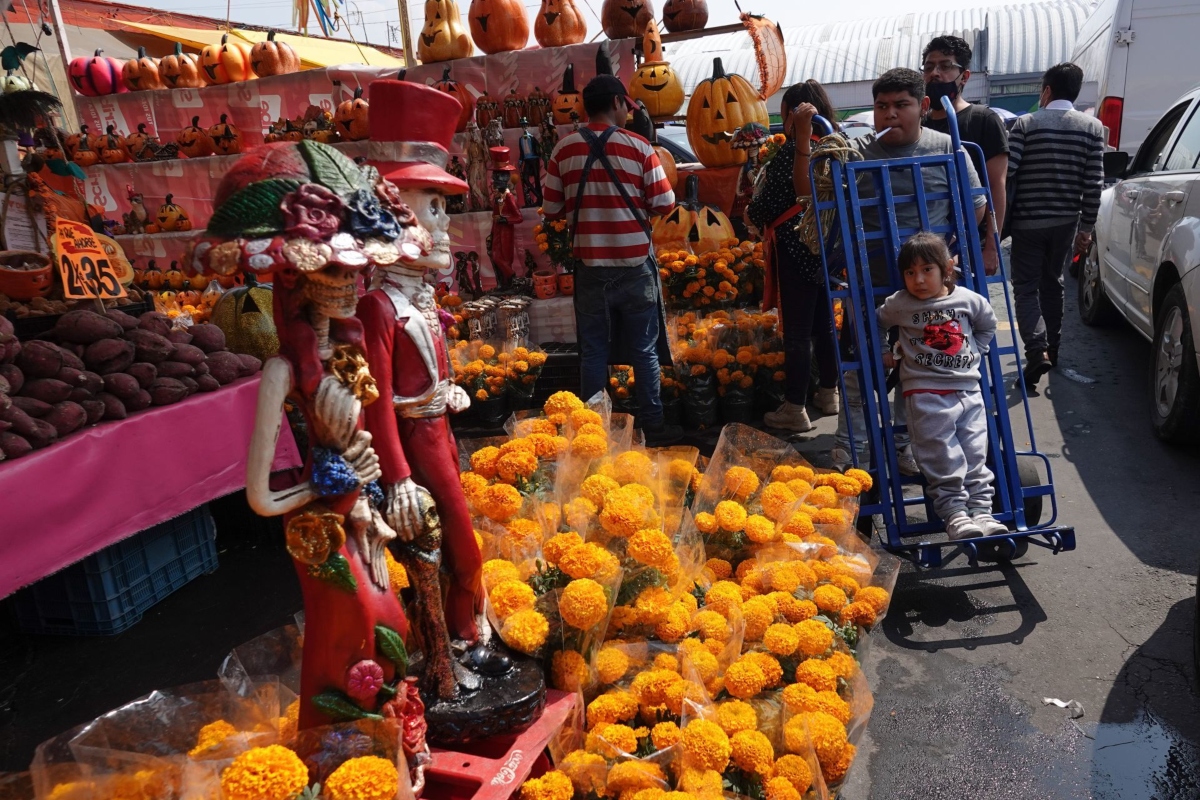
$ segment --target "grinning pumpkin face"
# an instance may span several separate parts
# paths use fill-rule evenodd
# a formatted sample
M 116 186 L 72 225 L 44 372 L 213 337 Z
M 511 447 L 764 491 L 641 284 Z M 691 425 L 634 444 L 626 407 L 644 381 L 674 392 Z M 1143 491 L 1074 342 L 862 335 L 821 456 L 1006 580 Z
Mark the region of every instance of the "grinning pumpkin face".
M 164 88 L 159 73 L 159 64 L 148 56 L 144 47 L 139 47 L 137 57 L 126 62 L 122 68 L 122 79 L 128 90 L 135 91 Z
M 250 48 L 239 41 L 230 38 L 228 34 L 224 34 L 219 44 L 206 46 L 201 50 L 200 64 L 205 79 L 211 84 L 225 84 L 249 79 L 255 77 L 251 67 Z
M 185 231 L 191 229 L 191 222 L 185 210 L 180 206 L 174 203 L 172 194 L 166 194 L 164 203 L 160 207 L 156 216 L 156 221 L 161 231 Z M 184 275 L 179 271 L 177 279 L 170 275 L 172 271 L 178 272 L 173 261 L 172 270 L 167 272 L 167 279 L 172 288 L 181 288 Z
M 220 122 L 209 128 L 208 133 L 213 142 L 215 151 L 218 155 L 230 155 L 242 153 L 242 135 L 239 129 L 229 122 L 227 114 L 220 114 Z
M 652 0 L 604 0 L 601 12 L 602 29 L 609 39 L 629 38 L 639 36 L 644 32 L 646 24 L 654 18 L 654 9 Z
M 292 73 L 300 70 L 301 62 L 294 49 L 285 42 L 275 42 L 275 31 L 269 31 L 266 40 L 257 43 L 252 46 L 250 52 L 250 66 L 254 73 L 259 77 Z
M 644 104 L 652 117 L 669 117 L 675 115 L 683 105 L 684 93 L 680 80 L 669 64 L 665 62 L 646 62 L 638 69 L 629 85 L 630 95 Z
M 586 122 L 588 118 L 583 106 L 582 95 L 575 88 L 573 64 L 568 64 L 565 70 L 561 90 L 556 93 L 552 106 L 552 110 L 555 123 L 561 125 L 570 124 L 574 121 Z
M 181 151 L 189 158 L 202 157 L 212 155 L 215 149 L 214 144 L 206 129 L 199 127 L 199 116 L 192 117 L 192 124 L 184 128 L 177 134 L 176 141 Z
M 769 118 L 765 102 L 745 79 L 738 75 L 726 75 L 720 58 L 715 58 L 712 76 L 699 84 L 693 93 L 687 112 L 687 133 L 693 152 L 706 167 L 723 167 L 744 164 L 748 155 L 745 151 L 731 148 L 731 135 L 751 121 L 769 128 Z
M 687 177 L 685 197 L 669 212 L 654 222 L 651 230 L 656 248 L 686 247 L 696 254 L 710 252 L 720 248 L 721 242 L 734 237 L 734 229 L 728 217 L 717 208 L 703 204 L 699 199 L 699 178 L 693 174 Z
M 198 88 L 205 85 L 200 69 L 198 56 L 194 54 L 184 54 L 180 43 L 174 43 L 174 54 L 162 57 L 159 63 L 159 75 L 164 85 L 168 88 Z
M 353 97 L 339 104 L 334 115 L 334 124 L 342 138 L 352 141 L 362 140 L 369 137 L 369 102 L 362 97 L 362 90 L 361 86 L 355 89 Z
M 460 11 L 455 0 L 425 0 L 425 22 L 418 39 L 418 56 L 423 63 L 433 63 L 472 56 L 473 47 L 470 37 L 463 26 Z

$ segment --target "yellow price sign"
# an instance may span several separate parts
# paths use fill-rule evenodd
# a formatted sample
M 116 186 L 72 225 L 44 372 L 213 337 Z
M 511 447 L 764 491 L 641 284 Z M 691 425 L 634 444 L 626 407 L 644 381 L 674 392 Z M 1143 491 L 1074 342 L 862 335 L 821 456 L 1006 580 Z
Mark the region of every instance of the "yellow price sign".
M 57 217 L 55 221 L 55 238 L 54 245 L 65 299 L 113 299 L 126 296 L 126 291 L 120 280 L 121 270 L 103 246 L 101 239 L 88 225 Z

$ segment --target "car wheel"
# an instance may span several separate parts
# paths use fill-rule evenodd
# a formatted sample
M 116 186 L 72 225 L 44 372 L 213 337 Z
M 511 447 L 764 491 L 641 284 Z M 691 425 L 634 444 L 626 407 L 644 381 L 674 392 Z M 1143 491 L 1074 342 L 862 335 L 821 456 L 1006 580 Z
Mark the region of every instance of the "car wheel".
M 1176 284 L 1170 289 L 1157 313 L 1150 377 L 1151 383 L 1151 418 L 1155 434 L 1161 439 L 1175 443 L 1188 444 L 1200 441 L 1200 372 L 1197 368 L 1196 355 L 1185 293 L 1181 284 Z
M 1096 246 L 1094 241 L 1081 261 L 1077 284 L 1078 288 L 1078 307 L 1081 320 L 1086 325 L 1096 327 L 1111 325 L 1117 321 L 1118 313 L 1106 293 L 1101 279 L 1099 260 Z

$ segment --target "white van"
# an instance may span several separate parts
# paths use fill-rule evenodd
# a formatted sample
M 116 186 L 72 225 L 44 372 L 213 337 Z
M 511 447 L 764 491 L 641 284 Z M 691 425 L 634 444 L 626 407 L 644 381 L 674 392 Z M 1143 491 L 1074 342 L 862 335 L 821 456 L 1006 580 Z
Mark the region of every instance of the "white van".
M 1133 155 L 1152 127 L 1174 101 L 1200 79 L 1200 62 L 1195 54 L 1200 39 L 1200 0 L 1101 0 L 1078 34 L 1071 60 L 1084 70 L 1084 84 L 1075 108 L 1096 115 L 1108 130 L 1108 145 Z

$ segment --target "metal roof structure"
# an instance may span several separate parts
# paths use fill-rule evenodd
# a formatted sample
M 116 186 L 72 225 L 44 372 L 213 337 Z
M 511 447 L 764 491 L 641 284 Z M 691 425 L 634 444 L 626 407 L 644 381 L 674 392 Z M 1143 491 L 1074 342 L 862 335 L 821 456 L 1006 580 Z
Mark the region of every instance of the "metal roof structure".
M 976 53 L 972 71 L 985 71 L 992 75 L 1039 74 L 1049 67 L 1070 57 L 1077 32 L 1096 4 L 1095 0 L 1048 0 L 1028 4 L 982 7 L 783 28 L 789 64 L 786 86 L 813 77 L 825 85 L 871 81 L 890 68 L 901 66 L 919 68 L 922 48 L 930 38 L 940 34 L 954 34 L 969 41 Z M 669 46 L 667 56 L 688 94 L 712 73 L 713 57 L 721 57 L 726 71 L 750 78 L 758 74 L 750 36 L 740 32 L 688 40 Z

